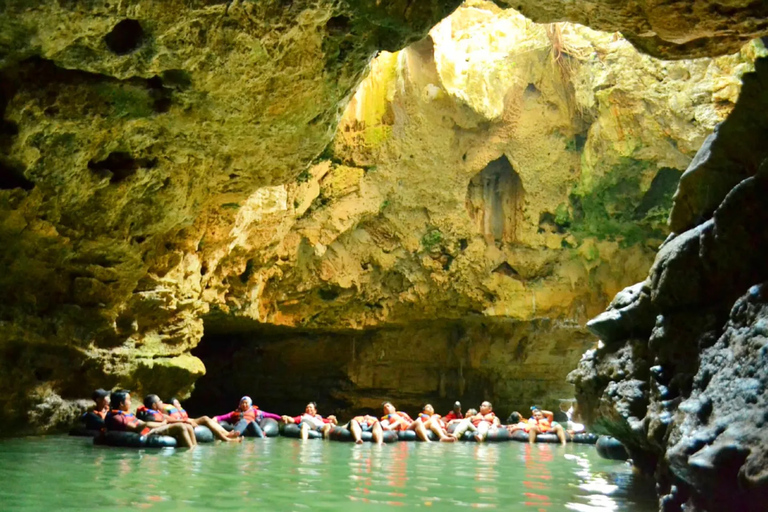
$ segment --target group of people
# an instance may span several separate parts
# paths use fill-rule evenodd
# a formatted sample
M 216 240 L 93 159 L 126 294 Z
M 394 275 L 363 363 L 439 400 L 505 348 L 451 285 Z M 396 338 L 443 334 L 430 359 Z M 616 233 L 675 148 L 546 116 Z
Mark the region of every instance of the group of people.
M 193 447 L 197 444 L 194 428 L 201 425 L 209 428 L 215 437 L 224 442 L 239 442 L 247 431 L 255 437 L 265 437 L 261 427 L 265 418 L 299 426 L 299 438 L 308 439 L 310 430 L 320 433 L 328 440 L 331 430 L 340 424 L 334 414 L 324 417 L 320 415 L 314 402 L 307 403 L 304 413 L 296 416 L 280 415 L 263 411 L 247 396 L 242 397 L 236 409 L 226 414 L 210 417 L 190 418 L 177 399 L 172 397 L 167 405 L 155 394 L 147 395 L 135 414 L 131 413 L 131 397 L 129 391 L 121 390 L 110 392 L 99 388 L 93 395 L 95 406 L 84 414 L 83 418 L 87 429 L 135 432 L 144 435 L 167 435 L 175 438 L 180 446 Z M 342 426 L 350 432 L 355 443 L 362 443 L 362 432 L 370 432 L 373 442 L 382 443 L 385 431 L 405 432 L 412 430 L 420 441 L 430 442 L 430 431 L 441 442 L 454 442 L 469 432 L 479 442 L 484 442 L 489 434 L 504 428 L 510 433 L 522 431 L 528 434 L 531 444 L 539 434 L 554 433 L 562 444 L 566 444 L 566 430 L 554 420 L 554 413 L 535 406 L 531 408 L 531 417 L 526 421 L 519 412 L 512 412 L 505 427 L 494 413 L 491 402 L 483 401 L 478 410 L 470 409 L 463 413 L 460 402 L 456 402 L 453 409 L 444 416 L 437 414 L 431 404 L 426 404 L 415 420 L 389 402 L 382 403 L 382 416 L 362 415 L 354 417 Z

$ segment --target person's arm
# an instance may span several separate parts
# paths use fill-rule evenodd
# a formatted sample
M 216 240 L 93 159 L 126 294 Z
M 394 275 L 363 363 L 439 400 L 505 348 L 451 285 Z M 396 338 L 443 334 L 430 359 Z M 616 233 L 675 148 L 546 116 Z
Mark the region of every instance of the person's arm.
M 282 417 L 281 416 L 276 414 L 263 411 L 261 411 L 262 417 L 263 419 L 267 419 L 267 418 L 276 420 L 277 421 L 281 421 Z
M 296 424 L 300 423 L 301 419 L 301 416 L 293 417 L 288 416 L 284 414 L 281 418 L 284 423 L 289 424 Z
M 325 418 L 321 418 L 324 424 L 329 424 L 338 425 L 338 421 L 335 415 L 329 415 L 329 416 Z
M 549 422 L 552 423 L 554 419 L 554 415 L 553 412 L 546 410 L 541 410 L 542 414 L 546 417 Z
M 213 420 L 219 423 L 224 422 L 230 422 L 231 418 L 234 413 L 234 411 L 231 412 L 227 414 L 216 416 L 214 416 Z
M 497 426 L 501 425 L 500 419 L 496 416 L 494 414 L 493 422 L 491 423 L 495 426 Z

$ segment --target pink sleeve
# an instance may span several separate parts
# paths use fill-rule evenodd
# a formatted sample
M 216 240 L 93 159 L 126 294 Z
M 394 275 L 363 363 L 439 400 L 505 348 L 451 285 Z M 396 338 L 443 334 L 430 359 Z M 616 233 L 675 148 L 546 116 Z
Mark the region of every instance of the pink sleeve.
M 231 419 L 233 412 L 231 412 L 229 413 L 224 415 L 216 416 L 214 418 L 215 421 L 220 422 L 224 421 L 228 421 Z
M 292 418 L 296 424 L 300 423 L 302 418 L 301 415 Z
M 265 411 L 261 411 L 263 419 L 264 418 L 268 418 L 273 419 L 277 421 L 281 421 L 283 418 L 279 415 L 271 413 Z

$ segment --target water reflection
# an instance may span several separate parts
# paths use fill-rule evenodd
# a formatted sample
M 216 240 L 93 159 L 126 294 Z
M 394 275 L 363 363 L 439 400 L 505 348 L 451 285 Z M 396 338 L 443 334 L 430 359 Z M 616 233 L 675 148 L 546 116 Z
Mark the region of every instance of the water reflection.
M 633 476 L 627 465 L 598 459 L 592 447 L 518 444 L 436 443 L 399 443 L 381 446 L 284 439 L 247 440 L 242 444 L 201 445 L 196 450 L 125 450 L 93 446 L 78 440 L 52 438 L 37 442 L 22 440 L 0 441 L 0 501 L 5 509 L 28 511 L 60 508 L 62 503 L 78 503 L 78 509 L 122 508 L 160 510 L 172 508 L 209 509 L 240 509 L 254 506 L 285 510 L 312 509 L 343 510 L 359 504 L 370 510 L 397 507 L 456 507 L 510 510 L 595 512 L 599 511 L 644 512 L 657 509 L 653 491 Z

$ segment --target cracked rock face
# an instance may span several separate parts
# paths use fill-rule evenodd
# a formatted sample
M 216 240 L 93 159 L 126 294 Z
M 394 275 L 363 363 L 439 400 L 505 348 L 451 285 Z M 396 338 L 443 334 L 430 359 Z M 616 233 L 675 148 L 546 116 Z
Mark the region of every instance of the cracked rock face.
M 644 275 L 666 230 L 663 224 L 673 184 L 713 126 L 727 116 L 740 91 L 738 76 L 752 66 L 754 47 L 734 57 L 683 64 L 659 63 L 637 54 L 622 38 L 568 27 L 540 27 L 477 2 L 466 5 L 466 16 L 439 26 L 429 38 L 373 64 L 373 79 L 344 111 L 376 50 L 395 51 L 422 37 L 459 2 L 147 1 L 4 2 L 0 19 L 0 241 L 5 272 L 0 277 L 0 385 L 0 416 L 11 432 L 30 428 L 49 429 L 67 421 L 67 400 L 89 395 L 91 388 L 117 386 L 166 394 L 187 392 L 206 369 L 190 352 L 203 335 L 203 317 L 210 309 L 275 325 L 333 330 L 481 314 L 529 322 L 546 315 L 566 321 L 583 320 L 599 311 L 611 295 Z M 482 36 L 479 29 L 500 22 L 529 43 L 529 56 L 514 53 L 515 40 Z M 682 45 L 675 55 L 699 55 L 700 47 Z M 714 23 L 725 16 L 714 11 L 701 22 Z M 30 417 L 29 400 L 46 405 Z M 501 59 L 477 51 L 490 44 Z M 514 194 L 496 194 L 499 183 Z M 752 12 L 759 31 L 760 9 Z
M 343 100 L 359 82 L 371 55 L 379 49 L 396 49 L 419 38 L 459 2 L 353 2 L 116 2 L 3 2 L 0 18 L 0 102 L 3 190 L 0 199 L 3 247 L 2 370 L 2 415 L 11 430 L 26 427 L 27 397 L 84 396 L 88 387 L 122 385 L 141 390 L 148 378 L 158 393 L 183 392 L 205 371 L 201 362 L 188 353 L 202 335 L 201 315 L 208 305 L 199 299 L 201 264 L 195 252 L 198 239 L 188 234 L 195 221 L 247 197 L 256 188 L 293 179 L 330 141 Z M 234 219 L 223 214 L 223 226 Z
M 740 168 L 743 179 L 726 193 L 710 219 L 668 240 L 660 251 L 646 281 L 633 288 L 634 294 L 626 294 L 628 306 L 622 301 L 593 321 L 595 334 L 603 336 L 605 347 L 587 353 L 570 377 L 591 421 L 626 444 L 638 467 L 655 474 L 660 484 L 662 510 L 764 510 L 768 487 L 764 472 L 767 442 L 762 433 L 767 411 L 765 401 L 768 378 L 765 371 L 766 309 L 765 283 L 768 277 L 764 262 L 768 252 L 768 241 L 764 227 L 768 219 L 765 196 L 768 191 L 768 161 L 758 169 Z M 734 112 L 756 119 L 754 137 L 765 137 L 760 121 L 763 116 L 755 105 L 765 101 L 763 82 L 768 74 L 768 61 L 758 59 L 755 72 L 745 77 L 743 93 Z M 701 151 L 708 153 L 695 164 L 717 153 L 728 165 L 719 170 L 724 176 L 739 163 L 725 159 L 730 133 L 724 125 Z M 681 183 L 677 198 L 691 192 L 690 183 Z
M 501 6 L 515 8 L 535 21 L 543 23 L 567 20 L 608 32 L 619 31 L 642 51 L 660 58 L 671 59 L 686 57 L 721 55 L 734 52 L 749 40 L 765 35 L 768 31 L 768 7 L 763 3 L 750 0 L 736 0 L 725 3 L 714 0 L 695 1 L 677 0 L 662 2 L 638 2 L 623 0 L 609 2 L 590 0 L 583 1 L 495 0 Z

